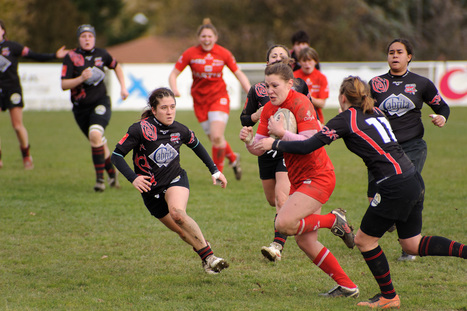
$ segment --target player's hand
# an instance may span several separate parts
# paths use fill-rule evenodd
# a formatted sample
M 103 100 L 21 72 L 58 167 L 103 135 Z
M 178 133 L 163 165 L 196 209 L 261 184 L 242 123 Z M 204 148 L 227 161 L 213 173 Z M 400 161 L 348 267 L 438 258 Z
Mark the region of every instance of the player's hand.
M 276 121 L 273 116 L 271 116 L 268 121 L 268 134 L 270 135 L 274 135 L 277 137 L 278 137 L 282 138 L 286 131 L 285 130 L 283 124 L 284 121 L 282 117 L 278 120 Z
M 141 193 L 150 191 L 151 189 L 151 183 L 149 180 L 152 178 L 149 176 L 144 176 L 140 175 L 132 182 L 133 186 Z
M 55 53 L 56 57 L 57 58 L 63 58 L 68 54 L 69 50 L 67 50 L 66 51 L 65 46 L 60 47 Z
M 214 185 L 219 185 L 223 188 L 226 188 L 227 184 L 227 182 L 226 178 L 223 174 L 222 172 L 217 172 L 220 173 L 218 177 L 214 176 L 218 173 L 212 175 L 213 186 Z
M 91 67 L 86 68 L 83 72 L 82 71 L 81 78 L 83 82 L 92 77 L 92 71 Z
M 248 144 L 249 144 L 253 141 L 254 137 L 253 128 L 250 126 L 244 126 L 241 130 L 239 134 L 239 139 Z
M 259 108 L 256 112 L 251 115 L 251 118 L 252 122 L 257 123 L 259 120 L 264 107 L 263 105 L 263 107 Z
M 121 99 L 124 100 L 129 96 L 129 93 L 126 88 L 125 88 L 121 90 Z
M 436 126 L 440 127 L 440 128 L 444 126 L 446 122 L 446 120 L 444 116 L 435 114 L 430 114 L 432 115 L 428 115 L 432 118 L 431 122 Z
M 257 142 L 254 147 L 256 149 L 262 150 L 263 151 L 267 151 L 272 149 L 272 146 L 275 140 L 273 138 L 269 137 L 262 139 Z

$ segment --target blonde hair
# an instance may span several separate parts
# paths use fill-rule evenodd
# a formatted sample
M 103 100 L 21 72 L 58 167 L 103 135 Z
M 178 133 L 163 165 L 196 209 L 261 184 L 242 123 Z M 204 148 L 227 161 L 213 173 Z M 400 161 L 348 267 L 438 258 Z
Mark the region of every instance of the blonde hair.
M 217 30 L 213 24 L 211 22 L 210 18 L 204 18 L 203 21 L 202 25 L 199 26 L 197 32 L 197 36 L 199 36 L 204 29 L 211 29 L 216 36 L 218 36 L 218 34 Z
M 340 87 L 340 94 L 345 96 L 349 102 L 351 106 L 357 107 L 361 107 L 364 113 L 373 113 L 374 101 L 371 96 L 369 85 L 363 81 L 357 76 L 350 76 L 344 79 Z

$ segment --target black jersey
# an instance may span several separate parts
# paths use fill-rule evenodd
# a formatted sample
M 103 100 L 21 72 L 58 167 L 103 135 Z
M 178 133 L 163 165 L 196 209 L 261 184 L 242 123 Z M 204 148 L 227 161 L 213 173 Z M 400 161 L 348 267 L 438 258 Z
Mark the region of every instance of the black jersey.
M 200 156 L 196 149 L 200 148 L 205 151 L 201 144 L 193 132 L 186 126 L 176 121 L 168 126 L 162 124 L 154 117 L 148 117 L 130 126 L 125 136 L 119 142 L 116 146 L 114 153 L 124 156 L 133 150 L 133 154 L 134 172 L 138 175 L 151 176 L 152 190 L 163 189 L 180 174 L 183 170 L 180 165 L 180 147 L 184 144 L 193 149 Z M 218 169 L 206 152 L 206 156 L 201 158 L 209 169 L 213 175 Z
M 105 75 L 105 67 L 112 69 L 116 69 L 117 62 L 105 49 L 95 48 L 90 51 L 85 51 L 79 48 L 70 51 L 65 57 L 63 61 L 61 79 L 71 79 L 80 76 L 85 69 L 92 68 L 93 74 L 91 78 L 71 90 L 71 100 L 74 105 L 79 106 L 81 105 L 88 106 L 93 104 L 100 99 L 108 95 L 104 81 Z
M 333 141 L 339 138 L 343 138 L 346 145 L 349 150 L 362 158 L 365 164 L 372 173 L 376 180 L 382 180 L 389 177 L 409 171 L 413 166 L 412 162 L 405 154 L 399 144 L 392 130 L 389 122 L 382 111 L 374 107 L 374 114 L 364 113 L 361 108 L 352 107 L 338 115 L 329 121 L 323 129 L 314 136 L 319 139 L 325 144 L 329 144 Z
M 18 74 L 18 61 L 19 57 L 23 57 L 33 59 L 39 61 L 44 61 L 51 60 L 55 58 L 55 53 L 37 53 L 33 52 L 27 47 L 20 44 L 16 42 L 7 40 L 0 41 L 0 89 L 21 89 L 21 86 Z
M 403 143 L 415 138 L 422 138 L 424 134 L 424 129 L 421 117 L 421 110 L 424 103 L 428 104 L 436 114 L 443 115 L 447 121 L 450 111 L 449 107 L 440 95 L 435 85 L 429 79 L 413 73 L 408 70 L 403 76 L 394 76 L 389 72 L 385 74 L 374 78 L 370 81 L 371 93 L 376 102 L 375 105 L 385 112 L 391 124 L 399 143 Z

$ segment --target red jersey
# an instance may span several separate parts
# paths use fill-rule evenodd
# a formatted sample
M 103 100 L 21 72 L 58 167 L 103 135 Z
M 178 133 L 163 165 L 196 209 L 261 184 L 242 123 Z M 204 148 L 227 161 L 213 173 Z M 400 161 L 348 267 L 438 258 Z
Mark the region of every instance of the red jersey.
M 316 69 L 313 70 L 311 74 L 308 75 L 304 73 L 302 69 L 294 71 L 294 77 L 303 79 L 306 83 L 308 87 L 310 95 L 315 98 L 322 99 L 327 99 L 329 96 L 329 89 L 328 82 L 326 76 Z M 316 109 L 318 116 L 319 120 L 324 124 L 324 118 L 323 113 L 321 107 Z
M 304 95 L 291 89 L 286 99 L 280 106 L 274 106 L 270 101 L 265 105 L 261 114 L 260 121 L 257 131 L 257 134 L 268 136 L 268 119 L 280 108 L 287 108 L 293 113 L 296 119 L 298 133 L 309 130 L 316 130 L 318 133 L 321 129 L 321 126 L 317 120 L 315 110 L 309 99 Z M 323 171 L 334 170 L 332 163 L 323 147 L 313 152 L 305 155 L 284 153 L 284 157 L 290 182 L 296 187 L 304 181 L 319 175 Z
M 193 83 L 191 89 L 191 93 L 195 105 L 200 104 L 209 104 L 223 97 L 228 97 L 227 89 L 222 72 L 225 64 L 232 72 L 236 72 L 238 68 L 235 58 L 230 51 L 216 44 L 209 52 L 202 49 L 201 45 L 195 46 L 188 49 L 182 54 L 175 65 L 175 68 L 181 72 L 188 64 L 192 71 Z

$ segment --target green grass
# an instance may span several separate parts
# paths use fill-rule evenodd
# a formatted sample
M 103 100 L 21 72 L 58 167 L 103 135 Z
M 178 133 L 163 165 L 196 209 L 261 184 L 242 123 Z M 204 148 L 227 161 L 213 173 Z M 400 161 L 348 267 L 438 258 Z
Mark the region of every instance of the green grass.
M 232 112 L 226 135 L 234 149 L 241 152 L 244 174 L 241 182 L 235 181 L 232 170 L 225 168 L 229 184 L 226 190 L 211 185 L 210 175 L 202 162 L 187 148 L 182 149 L 182 164 L 189 174 L 191 190 L 188 212 L 198 223 L 217 254 L 230 261 L 231 267 L 218 276 L 206 275 L 196 254 L 174 234 L 149 215 L 138 192 L 123 178 L 121 190 L 109 189 L 100 194 L 93 193 L 94 175 L 89 145 L 75 123 L 71 112 L 24 112 L 24 119 L 29 132 L 35 166 L 33 171 L 23 171 L 18 144 L 7 113 L 0 114 L 0 127 L 4 167 L 0 172 L 0 310 L 358 310 L 356 302 L 378 293 L 377 285 L 358 251 L 349 249 L 327 230 L 320 230 L 320 241 L 332 251 L 350 277 L 361 287 L 361 297 L 357 299 L 324 299 L 317 295 L 334 287 L 334 282 L 309 261 L 290 237 L 281 262 L 274 264 L 265 261 L 258 250 L 272 241 L 274 209 L 266 203 L 258 176 L 256 157 L 249 154 L 238 139 L 239 126 L 238 111 Z M 423 234 L 444 236 L 466 243 L 467 160 L 467 108 L 455 107 L 446 128 L 440 129 L 427 123 L 425 137 L 428 144 L 428 157 L 423 174 L 427 188 Z M 394 284 L 401 298 L 403 310 L 467 310 L 467 261 L 456 258 L 423 257 L 412 263 L 400 263 L 395 261 L 401 252 L 394 232 L 383 237 L 381 244 L 389 260 Z M 341 206 L 347 209 L 349 221 L 357 228 L 366 209 L 366 171 L 361 160 L 346 150 L 341 140 L 326 148 L 336 168 L 337 184 L 332 197 L 323 208 L 324 213 Z M 115 112 L 106 133 L 111 150 L 138 116 L 139 112 Z M 178 112 L 178 120 L 190 126 L 210 151 L 210 146 L 191 112 Z M 335 108 L 324 111 L 327 119 L 335 114 Z M 428 119 L 429 109 L 425 108 L 424 118 Z

